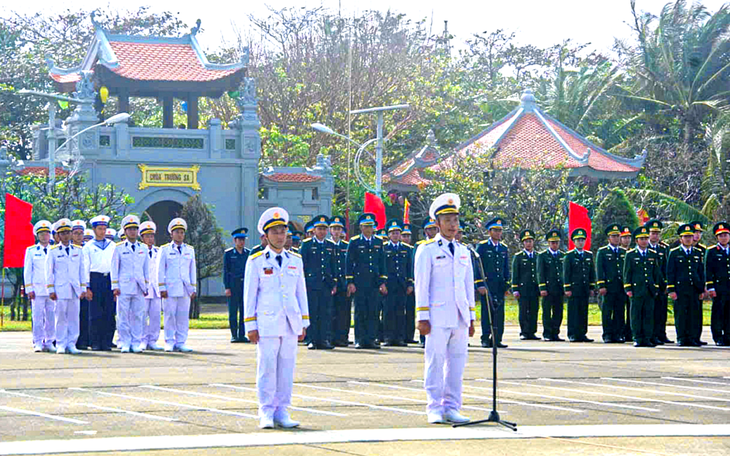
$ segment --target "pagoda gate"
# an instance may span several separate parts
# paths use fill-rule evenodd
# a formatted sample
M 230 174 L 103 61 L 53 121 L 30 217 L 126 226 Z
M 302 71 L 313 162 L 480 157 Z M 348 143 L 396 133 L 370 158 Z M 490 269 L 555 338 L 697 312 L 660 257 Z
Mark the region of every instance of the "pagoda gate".
M 241 61 L 228 64 L 213 64 L 208 61 L 196 38 L 201 22 L 183 37 L 140 36 L 111 34 L 94 21 L 95 35 L 82 62 L 74 68 L 60 68 L 48 57 L 49 75 L 60 93 L 71 93 L 80 101 L 62 129 L 59 121 L 49 128 L 44 125 L 34 126 L 34 158 L 16 171 L 44 173 L 48 170 L 49 146 L 100 122 L 94 103 L 102 89 L 117 100 L 118 112 L 129 112 L 131 97 L 155 98 L 162 106 L 162 128 L 141 128 L 122 122 L 89 130 L 70 144 L 71 153 L 82 156 L 81 172 L 87 173 L 89 185 L 112 184 L 131 194 L 135 202 L 128 212 L 147 215 L 158 225 L 158 242 L 167 242 L 166 226 L 191 196 L 199 193 L 205 202 L 213 205 L 218 224 L 227 232 L 242 226 L 248 227 L 253 235 L 247 246 L 257 245 L 256 225 L 260 214 L 269 207 L 280 206 L 290 212 L 293 221 L 303 224 L 316 214 L 330 214 L 334 183 L 329 158 L 320 155 L 314 167 L 260 169 L 261 146 L 255 80 L 247 76 L 248 54 L 244 53 Z M 235 100 L 241 114 L 224 129 L 220 120 L 213 118 L 204 125 L 199 125 L 198 100 L 202 97 L 217 98 L 232 90 L 241 93 Z M 175 99 L 187 102 L 187 120 L 185 128 L 175 128 L 173 121 L 173 104 Z M 209 280 L 202 293 L 222 294 L 222 284 Z M 11 165 L 0 157 L 0 169 Z M 59 168 L 59 178 L 63 178 L 63 169 Z

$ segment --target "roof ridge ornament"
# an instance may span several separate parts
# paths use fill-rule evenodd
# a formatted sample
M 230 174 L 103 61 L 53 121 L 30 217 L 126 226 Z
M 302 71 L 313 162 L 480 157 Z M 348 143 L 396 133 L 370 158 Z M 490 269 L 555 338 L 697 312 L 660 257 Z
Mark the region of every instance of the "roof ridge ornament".
M 90 14 L 90 19 L 94 28 L 97 29 L 98 29 L 102 28 L 100 24 L 96 19 L 97 10 L 92 10 Z
M 197 19 L 196 22 L 196 26 L 192 28 L 191 29 L 191 34 L 192 36 L 196 36 L 199 31 L 201 27 L 201 19 Z
M 523 111 L 529 112 L 534 111 L 537 105 L 537 101 L 533 91 L 530 89 L 525 89 L 522 93 L 520 106 L 525 110 Z

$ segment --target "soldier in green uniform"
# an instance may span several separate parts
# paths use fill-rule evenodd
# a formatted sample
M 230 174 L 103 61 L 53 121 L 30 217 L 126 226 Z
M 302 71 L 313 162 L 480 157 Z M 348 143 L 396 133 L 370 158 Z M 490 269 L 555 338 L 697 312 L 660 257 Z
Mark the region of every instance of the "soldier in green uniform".
M 719 243 L 708 248 L 705 257 L 706 285 L 709 295 L 713 301 L 711 313 L 711 328 L 713 339 L 717 346 L 730 346 L 730 248 L 728 244 L 730 240 L 730 224 L 724 221 L 714 225 L 713 231 Z
M 668 245 L 661 241 L 661 233 L 663 226 L 661 221 L 654 219 L 648 221 L 645 225 L 649 230 L 649 241 L 648 248 L 657 253 L 659 262 L 661 279 L 659 285 L 659 293 L 655 296 L 654 309 L 654 327 L 652 343 L 656 345 L 661 345 L 675 343 L 668 339 L 666 332 L 666 326 L 668 307 L 668 299 L 666 289 L 666 266 L 669 249 Z
M 481 315 L 482 336 L 481 347 L 490 348 L 494 342 L 499 348 L 507 348 L 507 345 L 502 343 L 502 338 L 504 330 L 505 306 L 505 294 L 509 292 L 510 271 L 507 247 L 501 242 L 503 229 L 503 220 L 500 216 L 488 221 L 485 226 L 489 233 L 489 239 L 480 242 L 477 248 L 477 252 L 480 257 L 486 277 L 486 285 L 479 280 L 475 281 L 475 287 L 481 296 Z M 492 338 L 492 326 L 490 322 L 488 304 L 493 305 L 491 314 L 494 319 L 494 326 L 496 333 Z M 490 295 L 487 300 L 487 291 Z
M 351 321 L 351 306 L 352 298 L 347 296 L 347 291 L 345 285 L 345 267 L 347 250 L 349 243 L 345 240 L 346 234 L 345 220 L 343 216 L 336 215 L 331 218 L 330 227 L 330 236 L 334 244 L 335 258 L 335 275 L 337 280 L 338 288 L 336 293 L 333 297 L 333 343 L 335 347 L 347 347 L 349 344 L 349 333 Z
M 636 248 L 629 250 L 626 255 L 623 268 L 624 286 L 627 295 L 631 300 L 631 321 L 634 343 L 634 347 L 654 347 L 657 345 L 652 342 L 654 333 L 654 307 L 655 297 L 660 291 L 661 274 L 659 268 L 660 262 L 656 252 L 648 249 L 649 237 L 649 230 L 645 225 L 635 229 L 633 234 L 637 244 Z
M 534 231 L 527 229 L 520 232 L 520 238 L 523 245 L 523 250 L 514 255 L 512 263 L 512 293 L 518 300 L 519 312 L 520 340 L 540 340 L 536 335 L 540 293 L 537 275 L 537 255 L 534 249 Z
M 405 343 L 416 343 L 418 342 L 414 339 L 415 333 L 415 319 L 416 315 L 415 308 L 415 291 L 406 297 L 406 316 Z M 403 230 L 401 233 L 401 239 L 403 244 L 410 248 L 411 257 L 411 262 L 413 263 L 415 256 L 415 249 L 413 245 L 411 225 L 406 222 L 403 226 Z
M 625 323 L 623 337 L 625 341 L 632 341 L 633 339 L 630 320 L 631 316 L 630 311 L 630 299 L 625 295 Z M 625 254 L 631 247 L 632 239 L 632 230 L 629 226 L 624 226 L 621 231 L 620 240 L 620 246 L 624 251 Z
M 383 241 L 374 235 L 375 215 L 371 213 L 362 213 L 358 219 L 358 223 L 362 234 L 351 238 L 347 251 L 346 270 L 346 276 L 348 296 L 354 296 L 355 306 L 355 329 L 356 349 L 379 349 L 380 345 L 375 340 L 377 335 L 378 325 L 377 315 L 379 296 L 387 294 L 387 276 L 385 266 L 385 255 L 383 251 Z
M 617 224 L 610 224 L 605 230 L 609 243 L 598 250 L 596 257 L 596 271 L 597 285 L 601 303 L 603 338 L 604 343 L 624 343 L 624 318 L 626 295 L 624 290 L 623 273 L 625 251 L 620 246 L 621 227 Z
M 702 234 L 704 231 L 704 225 L 699 221 L 693 221 L 689 223 L 693 226 L 693 248 L 699 250 L 704 261 L 704 259 L 707 248 L 704 244 L 701 243 Z M 703 329 L 703 314 L 701 311 L 699 319 L 696 321 L 693 330 L 693 338 L 697 340 L 702 345 L 707 345 L 707 342 L 701 341 L 701 336 Z M 708 295 L 706 288 L 704 291 L 703 298 Z M 702 308 L 702 303 L 700 299 L 699 307 Z
M 593 342 L 593 340 L 587 337 L 588 323 L 588 303 L 589 297 L 593 296 L 595 284 L 595 271 L 594 260 L 592 252 L 584 250 L 587 234 L 585 229 L 577 228 L 572 232 L 571 237 L 575 245 L 575 249 L 569 251 L 566 255 L 563 262 L 563 271 L 565 295 L 568 299 L 568 337 L 571 342 Z
M 563 314 L 563 298 L 564 294 L 563 283 L 563 261 L 564 253 L 559 249 L 561 240 L 560 231 L 552 228 L 545 236 L 549 248 L 540 253 L 537 260 L 537 272 L 540 295 L 542 299 L 543 338 L 547 341 L 564 341 L 559 335 Z
M 304 241 L 299 252 L 302 258 L 307 291 L 310 326 L 307 331 L 308 349 L 333 349 L 332 338 L 332 297 L 337 293 L 336 260 L 334 243 L 327 236 L 329 229 L 329 218 L 324 215 L 317 215 L 313 220 L 314 236 Z
M 670 250 L 667 262 L 667 289 L 670 297 L 674 302 L 673 306 L 677 336 L 677 344 L 681 346 L 701 346 L 700 341 L 695 339 L 695 333 L 694 329 L 697 325 L 697 321 L 701 321 L 701 301 L 704 296 L 705 278 L 702 255 L 699 250 L 692 246 L 694 234 L 693 226 L 689 224 L 682 224 L 678 229 L 681 245 Z
M 225 295 L 227 300 L 229 315 L 229 323 L 231 334 L 231 343 L 245 343 L 249 342 L 246 333 L 244 322 L 243 295 L 243 284 L 245 273 L 245 268 L 246 262 L 249 256 L 249 251 L 245 246 L 248 230 L 247 228 L 239 228 L 230 233 L 234 241 L 234 247 L 227 249 L 224 254 L 223 274 L 225 291 Z

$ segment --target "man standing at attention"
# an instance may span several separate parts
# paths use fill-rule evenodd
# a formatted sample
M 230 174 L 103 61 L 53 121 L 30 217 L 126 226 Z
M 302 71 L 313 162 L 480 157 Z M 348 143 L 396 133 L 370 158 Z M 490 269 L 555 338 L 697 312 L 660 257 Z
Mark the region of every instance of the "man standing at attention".
M 92 349 L 96 351 L 110 351 L 116 326 L 115 318 L 116 310 L 110 277 L 112 256 L 116 245 L 105 237 L 110 220 L 109 216 L 99 215 L 89 220 L 94 232 L 95 239 L 86 243 L 83 248 L 85 268 L 85 281 L 88 285 L 86 294 L 89 301 L 89 332 Z
M 625 251 L 619 247 L 621 230 L 619 224 L 610 224 L 605 230 L 609 243 L 599 249 L 596 257 L 597 281 L 601 303 L 603 334 L 603 343 L 624 343 L 624 311 L 626 296 L 623 281 L 623 274 Z
M 147 254 L 149 258 L 149 269 L 148 274 L 149 280 L 148 291 L 145 297 L 145 310 L 143 316 L 143 323 L 144 329 L 142 342 L 146 345 L 146 349 L 155 350 L 160 350 L 164 349 L 156 344 L 159 338 L 161 325 L 161 299 L 157 281 L 156 283 L 157 271 L 157 257 L 159 253 L 159 249 L 155 244 L 156 225 L 151 221 L 147 221 L 140 224 L 139 233 L 148 250 Z
M 542 298 L 542 306 L 543 338 L 547 341 L 564 341 L 559 335 L 561 323 L 563 318 L 564 294 L 563 286 L 562 265 L 564 254 L 559 248 L 561 239 L 560 230 L 552 229 L 545 236 L 549 248 L 538 255 L 538 278 L 540 294 Z
M 440 233 L 420 246 L 415 256 L 415 277 L 418 330 L 427 337 L 425 348 L 425 387 L 428 399 L 427 412 L 428 423 L 462 423 L 470 420 L 459 413 L 462 403 L 462 390 L 463 374 L 467 359 L 468 340 L 474 333 L 475 310 L 473 297 L 474 283 L 471 254 L 467 247 L 454 240 L 459 228 L 459 214 L 460 200 L 458 195 L 448 193 L 440 196 L 431 204 L 429 213 L 439 226 Z
M 592 252 L 584 250 L 587 234 L 583 228 L 576 228 L 571 235 L 575 248 L 566 254 L 563 264 L 563 271 L 565 295 L 568 299 L 568 337 L 571 342 L 593 342 L 593 340 L 587 337 L 588 323 L 588 297 L 593 296 L 595 284 L 595 270 Z
M 520 340 L 540 340 L 536 335 L 539 304 L 539 289 L 537 275 L 537 255 L 534 250 L 534 233 L 530 229 L 521 231 L 520 238 L 523 244 L 523 250 L 514 256 L 512 264 L 512 293 L 518 301 L 519 310 Z
M 239 228 L 231 232 L 234 243 L 234 247 L 227 249 L 224 254 L 223 269 L 224 284 L 228 307 L 229 317 L 229 323 L 231 334 L 231 343 L 245 343 L 249 342 L 246 336 L 245 326 L 243 313 L 243 283 L 245 275 L 245 266 L 250 252 L 245 246 L 246 239 L 248 236 L 248 228 Z
M 508 286 L 510 278 L 508 251 L 507 247 L 501 242 L 503 231 L 503 220 L 500 216 L 489 221 L 485 226 L 489 234 L 489 239 L 480 242 L 477 248 L 477 252 L 481 259 L 486 277 L 486 287 L 477 280 L 477 290 L 481 297 L 481 315 L 482 336 L 481 347 L 490 348 L 494 342 L 499 348 L 507 348 L 507 344 L 501 343 L 504 330 L 505 308 L 505 294 L 509 292 Z M 493 305 L 491 315 L 495 322 L 490 322 L 490 314 L 487 305 Z M 496 334 L 491 334 L 493 325 Z M 489 292 L 489 298 L 485 295 Z
M 257 345 L 257 387 L 259 403 L 259 428 L 270 429 L 279 426 L 285 428 L 296 428 L 300 424 L 290 418 L 287 409 L 291 402 L 297 347 L 297 341 L 303 340 L 309 323 L 308 304 L 302 259 L 299 255 L 285 250 L 286 234 L 289 215 L 284 209 L 276 207 L 265 210 L 258 223 L 258 231 L 267 237 L 268 245 L 264 250 L 249 257 L 244 282 L 244 296 L 245 320 L 250 341 Z
M 55 337 L 55 328 L 54 303 L 49 297 L 48 290 L 45 280 L 45 265 L 48 253 L 51 248 L 50 242 L 51 232 L 51 223 L 44 219 L 35 224 L 33 230 L 38 242 L 26 250 L 24 264 L 24 276 L 25 290 L 32 304 L 32 328 L 34 352 L 48 352 L 52 350 Z

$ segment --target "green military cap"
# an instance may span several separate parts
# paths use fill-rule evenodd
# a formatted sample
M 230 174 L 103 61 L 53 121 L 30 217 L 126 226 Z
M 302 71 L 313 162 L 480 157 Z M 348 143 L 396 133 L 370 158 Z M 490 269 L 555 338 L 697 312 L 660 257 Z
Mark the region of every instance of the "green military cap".
M 636 239 L 640 238 L 649 237 L 649 229 L 645 226 L 640 226 L 642 227 L 637 227 L 633 232 L 633 237 Z
M 620 235 L 621 237 L 628 236 L 632 236 L 632 231 L 630 227 L 626 226 L 624 226 L 621 231 Z
M 716 223 L 713 228 L 713 232 L 716 237 L 720 234 L 725 233 L 730 233 L 730 226 L 727 222 L 723 221 Z
M 704 227 L 701 221 L 693 221 L 689 223 L 692 227 L 693 231 L 698 232 L 702 232 L 704 231 Z
M 571 234 L 571 238 L 572 240 L 579 239 L 586 239 L 587 237 L 587 233 L 585 229 L 581 228 L 576 228 Z
M 524 241 L 528 239 L 533 239 L 535 238 L 534 233 L 532 230 L 526 229 L 520 232 L 520 241 Z
M 679 226 L 677 230 L 677 234 L 680 236 L 689 235 L 694 235 L 694 229 L 692 224 L 683 224 Z
M 545 237 L 547 241 L 558 241 L 558 243 L 561 239 L 561 235 L 559 230 L 555 229 L 551 229 L 546 235 Z
M 615 224 L 610 224 L 604 231 L 607 236 L 616 235 L 620 235 L 621 233 L 621 227 L 617 224 L 613 223 Z
M 650 229 L 648 230 L 651 232 L 659 232 L 663 229 L 663 225 L 661 221 L 656 219 L 652 219 L 652 220 L 647 221 L 645 225 L 643 225 Z

